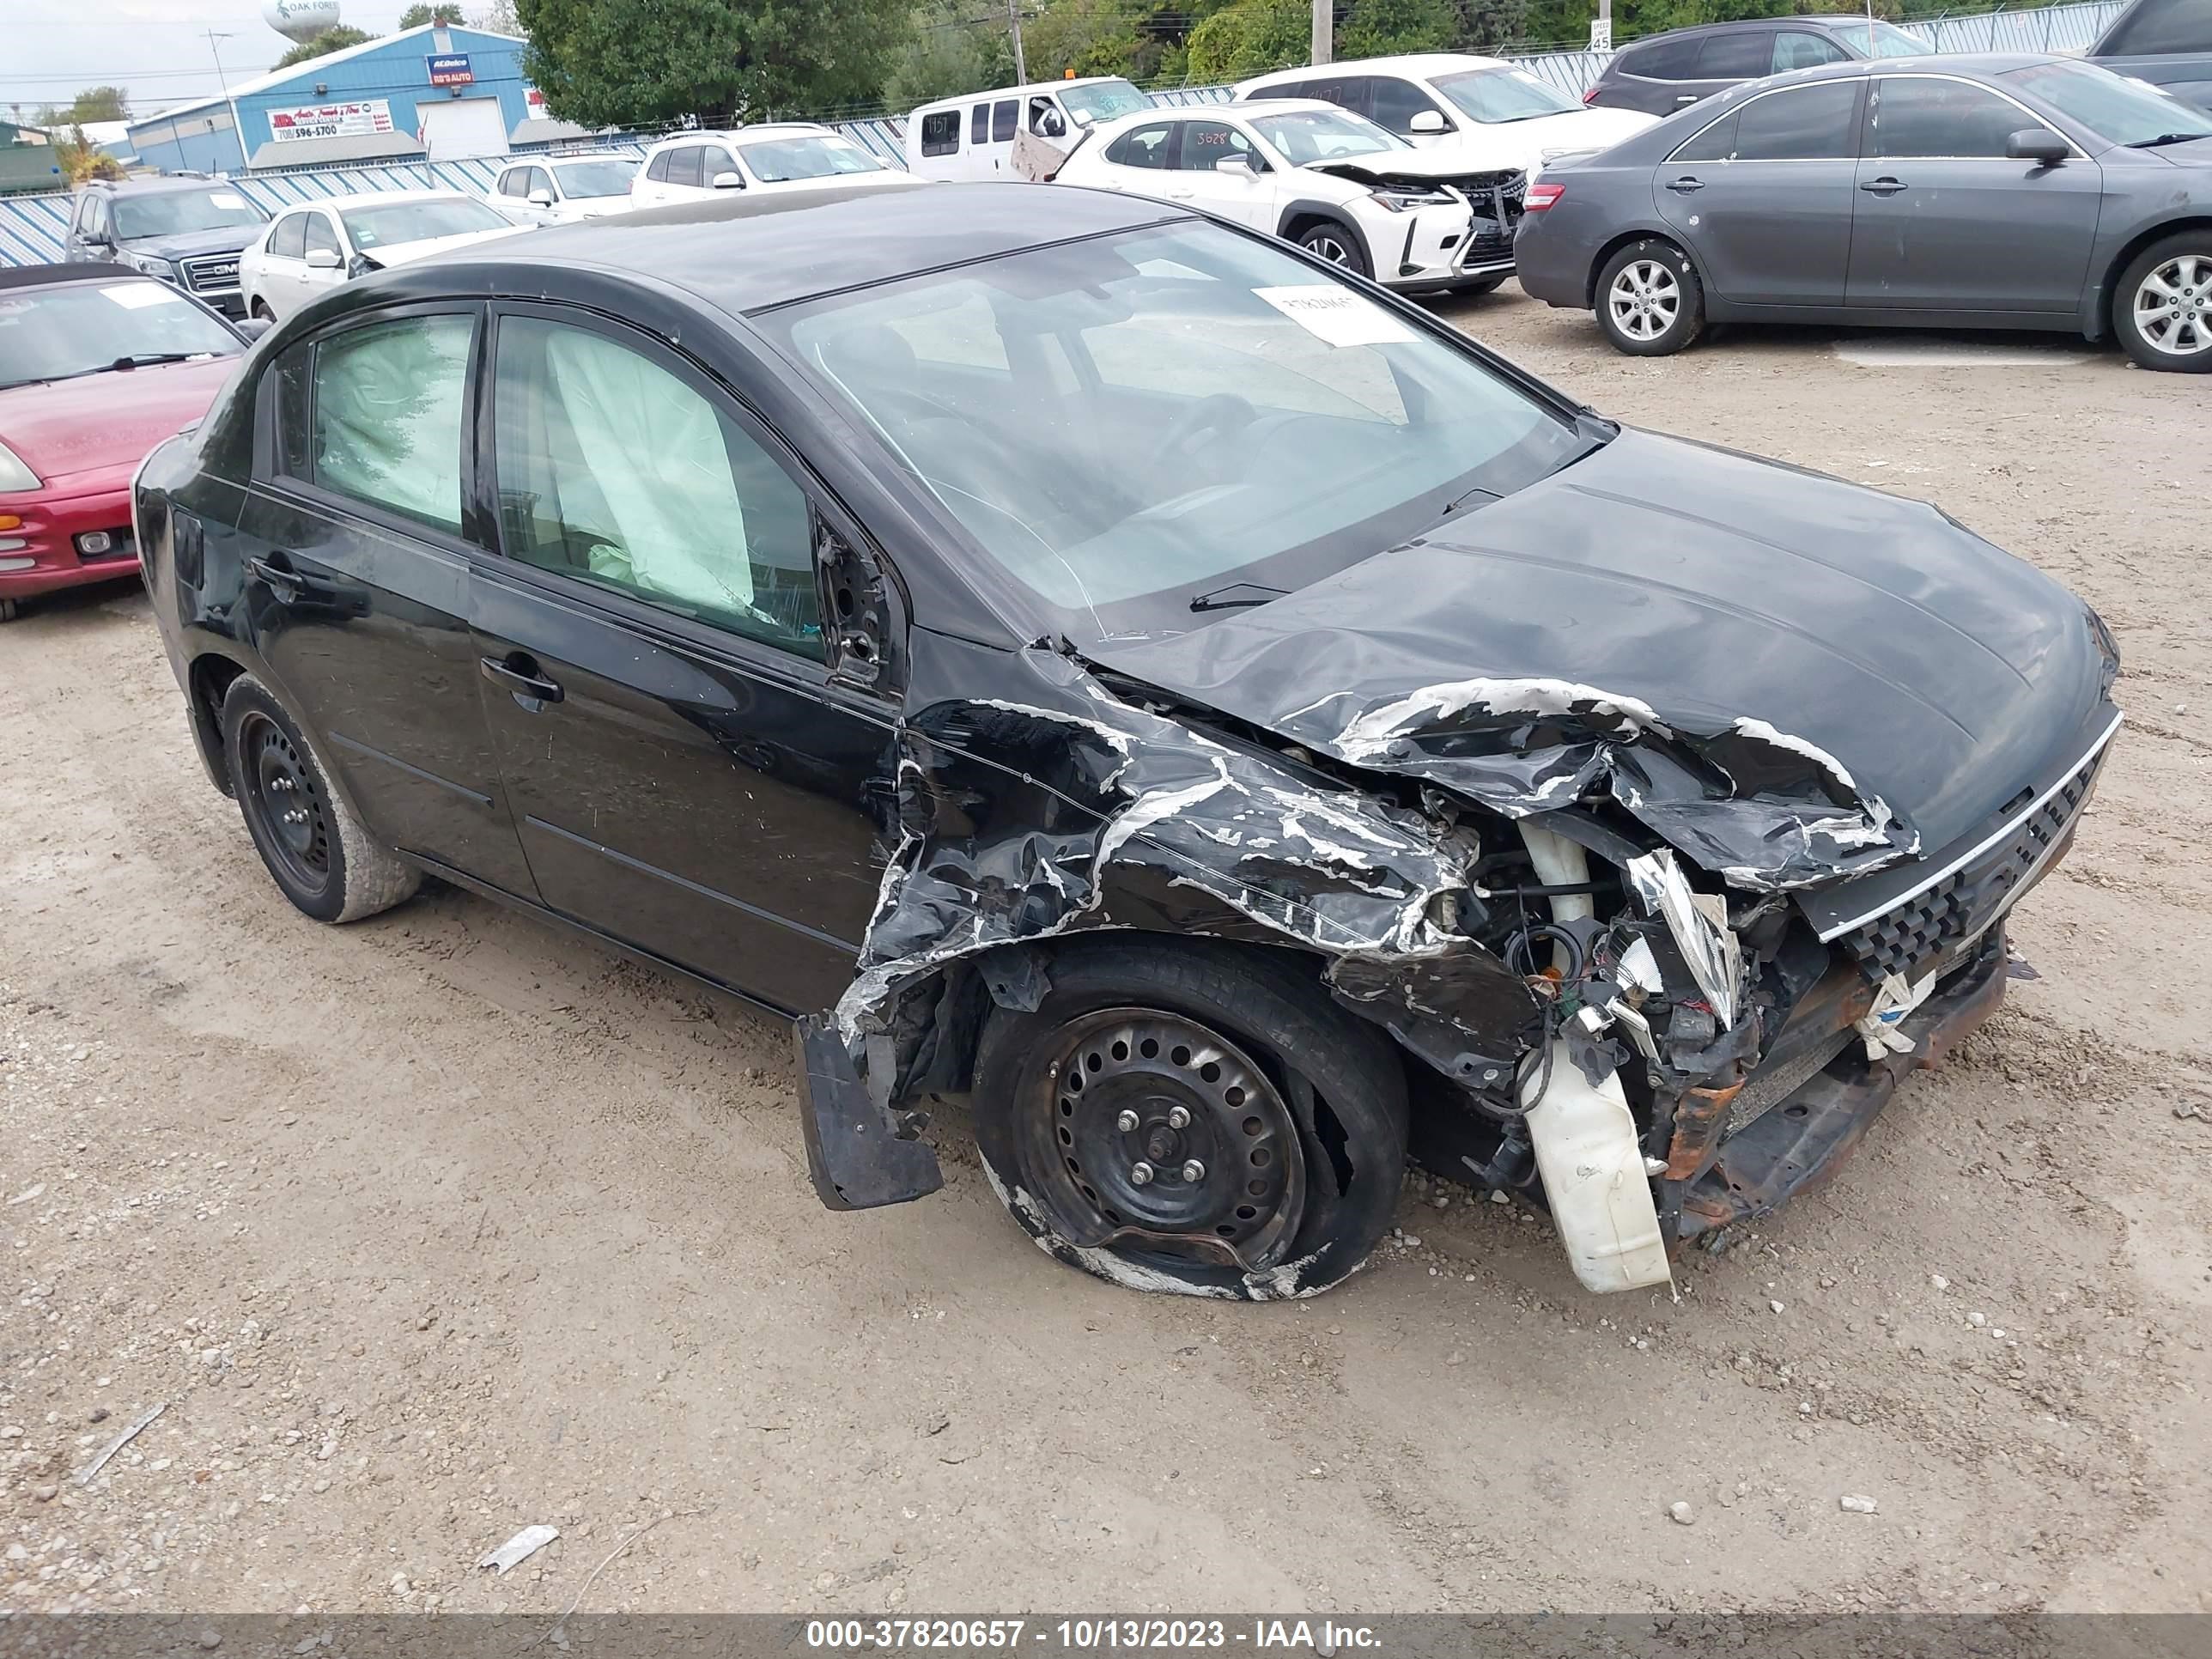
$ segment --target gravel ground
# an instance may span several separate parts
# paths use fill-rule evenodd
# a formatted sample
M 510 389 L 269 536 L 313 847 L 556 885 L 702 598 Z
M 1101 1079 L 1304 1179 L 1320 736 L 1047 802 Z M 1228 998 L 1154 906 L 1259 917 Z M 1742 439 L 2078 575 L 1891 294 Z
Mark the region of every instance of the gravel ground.
M 2130 726 L 2073 857 L 2018 913 L 2015 945 L 2037 971 L 1947 1073 L 1913 1083 L 1842 1176 L 1724 1255 L 1683 1261 L 1679 1297 L 1582 1294 L 1540 1220 L 1417 1179 L 1372 1270 L 1316 1302 L 1251 1307 L 1133 1297 L 1058 1267 L 1020 1240 L 949 1125 L 945 1193 L 891 1211 L 830 1216 L 810 1191 L 781 1029 L 475 899 L 444 890 L 344 931 L 303 921 L 264 878 L 232 806 L 204 785 L 143 596 L 125 589 L 42 605 L 0 641 L 0 1239 L 10 1299 L 0 1342 L 0 1607 L 313 1611 L 564 1608 L 631 1528 L 667 1516 L 591 1584 L 586 1611 L 1067 1609 L 2211 1609 L 2207 1218 L 2212 1212 L 2212 568 L 2203 545 L 2204 383 L 2051 344 L 1948 368 L 1888 351 L 1849 362 L 1821 335 L 1733 331 L 1677 360 L 1633 362 L 1512 291 L 1451 308 L 1462 325 L 1613 415 L 1928 497 L 2087 594 L 2122 639 Z M 530 1522 L 563 1536 L 503 1578 L 473 1564 Z M 167 1408 L 86 1485 L 78 1472 L 155 1406 Z

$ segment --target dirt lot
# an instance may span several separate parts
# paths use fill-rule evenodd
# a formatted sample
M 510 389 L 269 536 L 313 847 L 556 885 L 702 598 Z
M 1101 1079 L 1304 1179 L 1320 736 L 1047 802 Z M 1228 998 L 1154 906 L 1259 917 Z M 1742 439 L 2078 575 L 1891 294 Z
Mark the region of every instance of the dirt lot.
M 204 783 L 143 597 L 127 591 L 46 605 L 0 639 L 0 1235 L 11 1297 L 0 1347 L 0 1606 L 560 1611 L 625 1531 L 671 1514 L 592 1585 L 586 1610 L 2014 1608 L 2212 1610 L 2212 559 L 2204 548 L 2205 382 L 2017 341 L 1972 366 L 1844 360 L 1826 336 L 1736 332 L 1674 361 L 1635 362 L 1511 290 L 1452 313 L 1508 353 L 1613 415 L 1932 499 L 2089 596 L 2123 641 L 2130 725 L 2073 859 L 2022 908 L 2014 935 L 2033 976 L 1948 1073 L 1911 1086 L 1843 1178 L 1728 1253 L 1682 1262 L 1680 1300 L 1581 1293 L 1540 1221 L 1416 1182 L 1395 1243 L 1346 1288 L 1310 1304 L 1247 1307 L 1134 1297 L 1061 1268 L 1020 1240 L 949 1124 L 945 1193 L 890 1212 L 832 1217 L 808 1188 L 782 1030 L 472 898 L 442 891 L 343 932 L 303 921 L 263 875 L 233 807 Z M 520 1527 L 544 1521 L 565 1537 L 503 1580 L 472 1564 Z M 156 1402 L 167 1409 L 86 1488 L 72 1474 Z

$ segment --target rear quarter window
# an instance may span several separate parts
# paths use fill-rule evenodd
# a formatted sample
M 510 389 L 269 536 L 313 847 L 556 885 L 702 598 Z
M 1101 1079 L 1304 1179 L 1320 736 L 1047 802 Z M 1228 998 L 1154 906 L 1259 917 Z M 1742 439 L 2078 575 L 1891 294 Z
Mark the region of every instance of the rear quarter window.
M 1620 73 L 1641 78 L 1667 81 L 1681 81 L 1693 77 L 1699 44 L 1696 39 L 1662 40 L 1629 47 L 1616 60 Z
M 2099 47 L 2100 55 L 2143 56 L 2183 53 L 2212 53 L 2212 0 L 2143 0 L 2124 14 L 2109 38 Z
M 956 110 L 932 112 L 921 118 L 920 139 L 921 153 L 926 157 L 956 153 L 959 148 L 960 112 Z

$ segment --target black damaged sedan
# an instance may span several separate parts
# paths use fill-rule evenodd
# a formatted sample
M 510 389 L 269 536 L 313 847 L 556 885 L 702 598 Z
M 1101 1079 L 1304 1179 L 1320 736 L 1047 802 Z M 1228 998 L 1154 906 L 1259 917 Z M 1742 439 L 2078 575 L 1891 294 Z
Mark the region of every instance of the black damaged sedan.
M 267 335 L 203 426 L 149 458 L 135 492 L 148 583 L 202 757 L 286 897 L 319 921 L 349 922 L 402 902 L 434 874 L 795 1018 L 812 1176 L 833 1208 L 913 1200 L 939 1184 L 929 1113 L 964 1099 L 991 1182 L 1024 1231 L 1054 1256 L 1129 1286 L 1266 1299 L 1315 1292 L 1354 1271 L 1388 1224 L 1408 1158 L 1548 1208 L 1577 1276 L 1595 1290 L 1662 1283 L 1681 1241 L 1762 1212 L 1833 1169 L 1912 1069 L 1937 1062 L 2002 996 L 2007 910 L 2067 849 L 2115 731 L 2113 641 L 2080 600 L 1929 507 L 1602 420 L 1386 293 L 1270 240 L 1160 204 L 1076 190 L 941 185 L 667 210 L 545 233 L 343 287 Z

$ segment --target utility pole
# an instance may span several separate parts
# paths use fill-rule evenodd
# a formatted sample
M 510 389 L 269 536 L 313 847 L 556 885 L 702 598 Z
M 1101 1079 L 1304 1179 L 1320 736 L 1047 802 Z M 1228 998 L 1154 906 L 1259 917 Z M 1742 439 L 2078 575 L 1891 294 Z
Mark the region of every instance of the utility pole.
M 221 33 L 210 29 L 204 32 L 209 43 L 218 76 L 219 83 L 223 97 L 228 98 L 227 77 L 220 60 L 219 51 L 215 44 L 220 40 L 234 38 L 231 33 Z
M 1310 63 L 1315 65 L 1328 64 L 1333 61 L 1333 0 L 1311 0 Z
M 1020 0 L 1007 0 L 1006 7 L 1017 84 L 1025 84 L 1027 81 L 1018 5 Z

